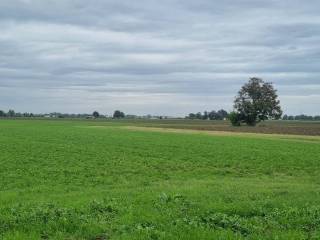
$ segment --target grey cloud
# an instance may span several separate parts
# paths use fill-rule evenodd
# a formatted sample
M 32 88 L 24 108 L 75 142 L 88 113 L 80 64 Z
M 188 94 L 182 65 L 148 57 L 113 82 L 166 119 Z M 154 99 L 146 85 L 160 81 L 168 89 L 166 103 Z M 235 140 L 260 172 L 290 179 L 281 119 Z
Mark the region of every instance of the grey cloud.
M 20 111 L 51 111 L 90 112 L 96 109 L 102 112 L 110 112 L 116 108 L 120 108 L 130 113 L 185 114 L 189 112 L 223 107 L 230 110 L 233 98 L 239 88 L 249 77 L 258 76 L 275 83 L 284 109 L 290 114 L 298 114 L 304 109 L 307 114 L 320 114 L 319 104 L 313 103 L 319 100 L 320 28 L 320 3 L 315 0 L 270 1 L 242 0 L 237 1 L 185 0 L 147 0 L 135 1 L 95 0 L 90 2 L 82 0 L 63 1 L 21 0 L 2 0 L 0 4 L 0 88 L 2 92 L 0 96 L 0 109 L 14 108 Z

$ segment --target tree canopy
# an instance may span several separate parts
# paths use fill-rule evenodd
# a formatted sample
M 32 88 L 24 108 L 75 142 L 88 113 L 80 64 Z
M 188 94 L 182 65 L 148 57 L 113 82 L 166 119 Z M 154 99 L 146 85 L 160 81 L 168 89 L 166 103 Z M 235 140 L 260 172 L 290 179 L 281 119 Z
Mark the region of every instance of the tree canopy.
M 217 111 L 214 110 L 210 111 L 204 111 L 203 114 L 201 112 L 195 113 L 191 113 L 185 118 L 191 119 L 212 120 L 223 120 L 227 118 L 228 116 L 228 112 L 226 110 L 222 109 L 221 109 Z
M 99 118 L 100 114 L 98 113 L 100 112 L 94 111 L 92 115 L 93 115 L 94 118 Z
M 125 116 L 125 114 L 119 110 L 116 110 L 113 115 L 113 118 L 124 118 Z
M 239 121 L 244 122 L 249 125 L 254 126 L 258 122 L 269 119 L 278 119 L 282 116 L 282 112 L 276 89 L 273 87 L 272 83 L 266 82 L 259 78 L 250 78 L 249 82 L 243 85 L 235 99 L 234 104 L 234 108 L 237 115 L 234 119 L 238 119 Z

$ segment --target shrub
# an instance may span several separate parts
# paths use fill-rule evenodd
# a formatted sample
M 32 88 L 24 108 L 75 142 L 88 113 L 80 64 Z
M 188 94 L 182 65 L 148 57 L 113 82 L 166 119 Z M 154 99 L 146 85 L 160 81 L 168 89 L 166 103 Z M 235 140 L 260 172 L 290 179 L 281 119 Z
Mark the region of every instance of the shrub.
M 241 115 L 238 113 L 233 111 L 233 112 L 230 113 L 228 117 L 230 121 L 233 126 L 240 126 L 241 120 Z

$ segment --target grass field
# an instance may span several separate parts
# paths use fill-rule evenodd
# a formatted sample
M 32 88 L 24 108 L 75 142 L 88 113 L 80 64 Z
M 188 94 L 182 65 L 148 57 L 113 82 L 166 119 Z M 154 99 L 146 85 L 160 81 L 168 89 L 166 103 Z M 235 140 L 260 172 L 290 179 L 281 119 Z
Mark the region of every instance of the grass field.
M 133 122 L 22 120 L 0 120 L 0 239 L 221 239 L 320 239 L 320 144 L 319 123 L 301 123 L 303 127 L 297 123 L 281 123 L 280 127 L 272 122 L 260 127 L 269 131 L 252 130 L 260 128 L 236 128 L 235 131 L 279 133 L 291 133 L 297 136 L 252 134 L 210 134 L 206 132 L 177 130 L 167 131 L 155 127 L 170 128 L 224 131 L 228 128 L 233 129 L 224 123 L 219 123 L 193 122 L 149 122 L 143 121 Z M 304 133 L 313 136 L 298 136 Z

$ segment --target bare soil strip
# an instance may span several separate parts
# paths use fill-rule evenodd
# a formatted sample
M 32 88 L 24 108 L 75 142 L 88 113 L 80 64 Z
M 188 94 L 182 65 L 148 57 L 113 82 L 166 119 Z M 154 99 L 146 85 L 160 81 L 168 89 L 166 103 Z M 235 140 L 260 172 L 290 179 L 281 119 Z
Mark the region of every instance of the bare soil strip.
M 124 126 L 120 128 L 122 128 L 130 130 L 147 131 L 159 132 L 174 133 L 179 133 L 198 134 L 202 134 L 220 136 L 233 136 L 248 137 L 269 138 L 274 138 L 288 140 L 292 140 L 305 141 L 317 143 L 320 143 L 320 136 L 297 135 L 281 134 L 271 134 L 255 133 L 239 132 L 217 131 L 198 130 L 182 129 L 162 128 L 154 127 L 150 127 L 128 126 Z

